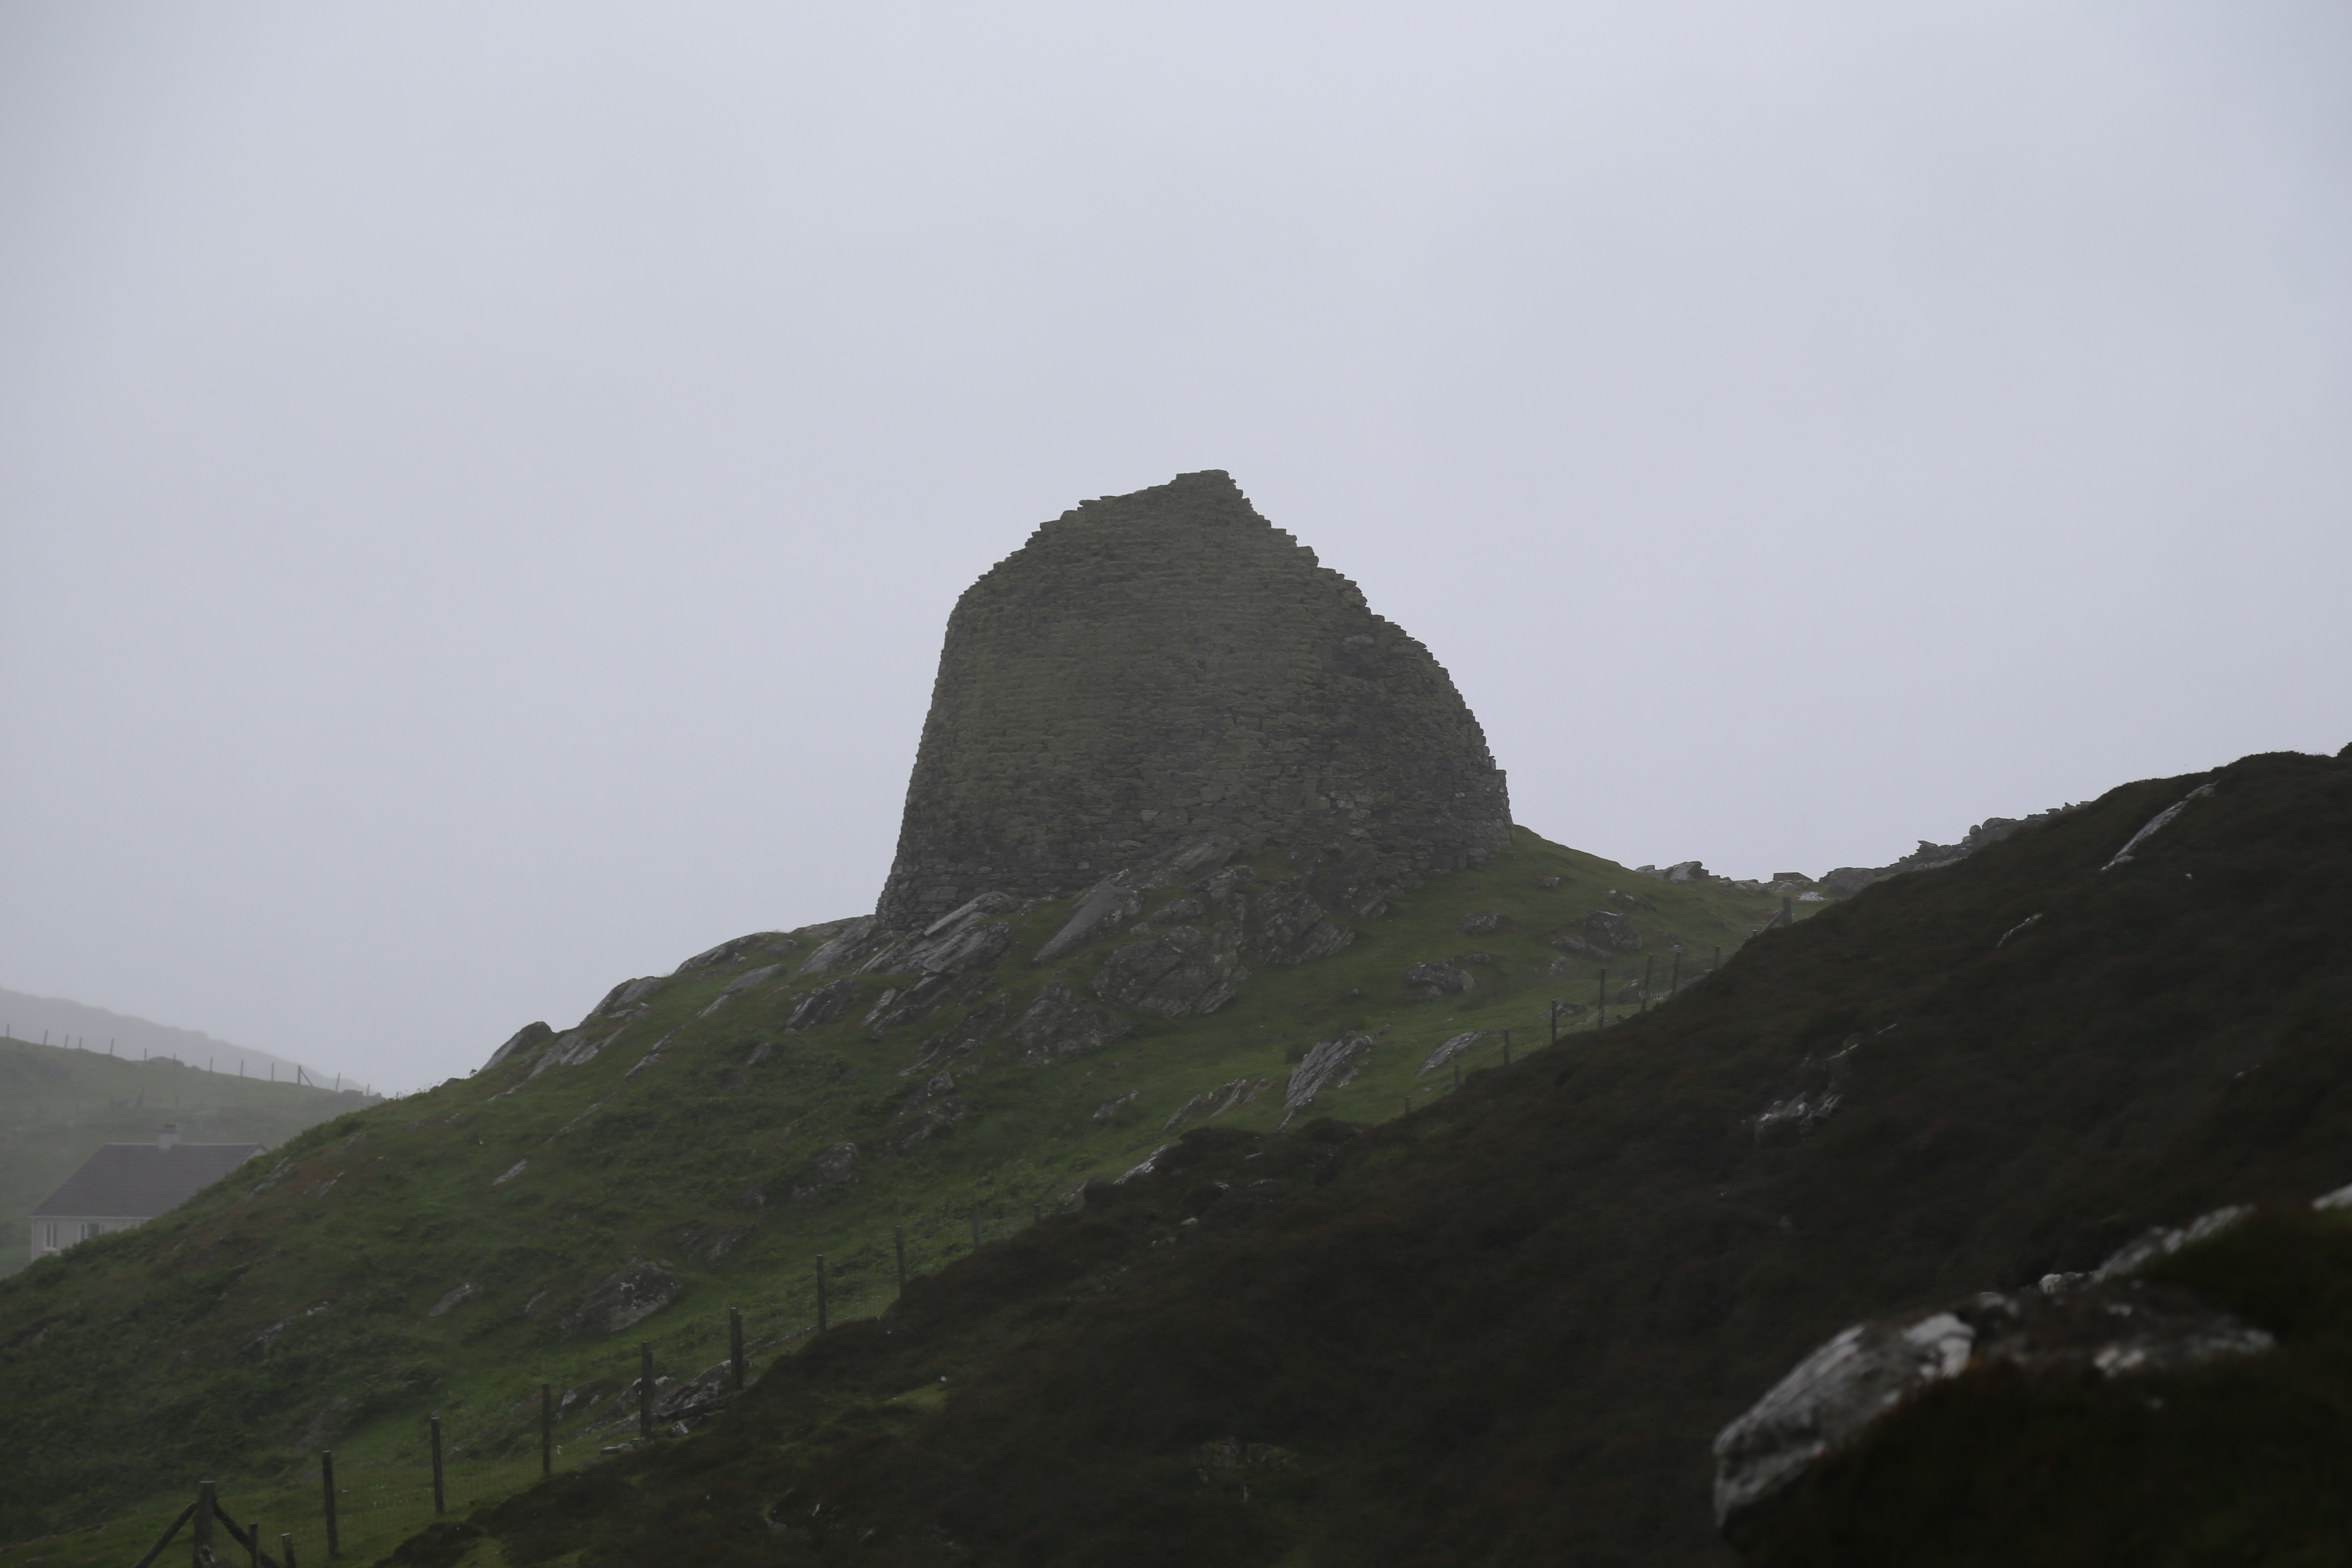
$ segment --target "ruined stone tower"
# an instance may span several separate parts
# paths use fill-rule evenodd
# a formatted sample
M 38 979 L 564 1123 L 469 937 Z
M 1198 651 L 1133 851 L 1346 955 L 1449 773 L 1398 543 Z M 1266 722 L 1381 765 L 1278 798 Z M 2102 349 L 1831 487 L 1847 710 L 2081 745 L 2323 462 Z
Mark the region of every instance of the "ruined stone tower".
M 896 859 L 877 910 L 882 927 L 914 928 L 983 891 L 1066 897 L 1118 868 L 1214 833 L 1236 840 L 1242 851 L 1356 850 L 1374 874 L 1396 878 L 1475 864 L 1507 839 L 1508 795 L 1478 726 L 1444 671 L 1420 643 L 1369 610 L 1357 588 L 1260 516 L 1225 472 L 1209 469 L 1129 495 L 1089 500 L 1047 523 L 966 591 L 952 612 L 908 796 Z

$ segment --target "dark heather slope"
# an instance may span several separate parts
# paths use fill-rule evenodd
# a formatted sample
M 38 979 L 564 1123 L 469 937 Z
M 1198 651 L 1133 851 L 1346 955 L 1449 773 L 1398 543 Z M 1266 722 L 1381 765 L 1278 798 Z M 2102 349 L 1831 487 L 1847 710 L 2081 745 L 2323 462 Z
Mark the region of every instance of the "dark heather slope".
M 2146 1270 L 2147 1289 L 2187 1291 L 2275 1337 L 2269 1352 L 2198 1368 L 2113 1378 L 2025 1374 L 2013 1364 L 1979 1367 L 1926 1390 L 1815 1467 L 1784 1495 L 1731 1527 L 1748 1549 L 1749 1568 L 2066 1568 L 2129 1563 L 2135 1568 L 2190 1568 L 2196 1564 L 2337 1564 L 2352 1559 L 2352 1211 L 2313 1212 L 2286 1204 Z
M 1724 973 L 1639 1020 L 1475 1075 L 1461 1094 L 1370 1131 L 1324 1121 L 1288 1133 L 1199 1131 L 1162 1154 L 1157 1169 L 940 1272 L 882 1319 L 840 1327 L 775 1365 L 715 1429 L 534 1490 L 404 1548 L 404 1562 L 448 1564 L 496 1535 L 501 1562 L 739 1563 L 1726 1563 L 1709 1511 L 1710 1438 L 1807 1352 L 1851 1321 L 2090 1265 L 2141 1229 L 2236 1201 L 2296 1205 L 2352 1177 L 2352 778 L 2342 760 L 2270 754 L 2200 776 L 2130 784 L 1943 869 L 1897 879 L 1748 945 Z M 2216 786 L 2112 869 L 2101 869 L 2153 816 L 2208 782 Z
M 1214 834 L 1252 850 L 1357 850 L 1374 876 L 1395 879 L 1475 865 L 1508 841 L 1508 795 L 1478 725 L 1444 670 L 1422 645 L 1367 608 L 1360 591 L 1260 516 L 1224 472 L 1210 470 L 1126 496 L 1089 500 L 1043 527 L 964 593 L 951 616 L 908 794 L 896 859 L 877 911 L 885 929 L 914 928 L 987 890 L 1024 897 L 1065 897 L 1166 847 Z

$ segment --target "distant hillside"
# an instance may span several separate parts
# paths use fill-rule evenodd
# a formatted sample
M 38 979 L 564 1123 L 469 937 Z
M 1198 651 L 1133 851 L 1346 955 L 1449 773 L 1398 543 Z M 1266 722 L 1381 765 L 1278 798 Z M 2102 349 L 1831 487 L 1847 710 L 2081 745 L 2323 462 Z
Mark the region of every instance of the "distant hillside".
M 28 1262 L 27 1215 L 36 1205 L 105 1142 L 151 1141 L 163 1121 L 175 1121 L 189 1142 L 282 1142 L 320 1121 L 373 1102 L 355 1090 L 337 1093 L 289 1083 L 205 1071 L 163 1057 L 146 1061 L 60 1047 L 0 1039 L 0 1276 L 14 1273 Z
M 176 1027 L 61 998 L 41 997 L 0 987 L 0 1035 L 19 1040 L 62 1046 L 73 1043 L 104 1055 L 112 1045 L 112 1055 L 136 1061 L 145 1056 L 173 1057 L 192 1067 L 264 1079 L 292 1079 L 299 1064 L 308 1078 L 337 1088 L 337 1072 L 314 1059 L 301 1062 L 214 1037 L 201 1031 Z

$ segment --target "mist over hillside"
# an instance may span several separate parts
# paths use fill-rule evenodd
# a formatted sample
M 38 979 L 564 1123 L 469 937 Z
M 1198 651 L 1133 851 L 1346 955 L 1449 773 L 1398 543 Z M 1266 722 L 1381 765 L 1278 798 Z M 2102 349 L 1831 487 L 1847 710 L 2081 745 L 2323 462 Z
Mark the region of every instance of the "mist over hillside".
M 310 1079 L 330 1089 L 341 1087 L 336 1068 L 322 1066 L 319 1057 L 298 1060 L 215 1037 L 204 1031 L 174 1026 L 65 998 L 45 997 L 0 987 L 0 1034 L 31 1043 L 77 1047 L 136 1061 L 149 1056 L 175 1058 L 189 1068 L 264 1079 L 291 1079 L 298 1068 Z

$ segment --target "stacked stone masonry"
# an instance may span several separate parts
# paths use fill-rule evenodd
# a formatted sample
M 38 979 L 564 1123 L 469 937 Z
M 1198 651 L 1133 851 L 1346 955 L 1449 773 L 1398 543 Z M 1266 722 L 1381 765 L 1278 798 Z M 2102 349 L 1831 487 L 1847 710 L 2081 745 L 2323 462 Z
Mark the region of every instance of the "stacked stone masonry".
M 914 929 L 986 890 L 1027 897 L 1066 897 L 1171 847 L 1213 834 L 1233 839 L 1242 852 L 1350 852 L 1379 877 L 1396 879 L 1475 864 L 1508 839 L 1508 794 L 1477 723 L 1444 671 L 1420 643 L 1368 609 L 1358 589 L 1262 518 L 1225 473 L 1212 469 L 1133 494 L 1088 501 L 1052 521 L 968 589 L 952 613 L 908 793 L 896 860 L 877 910 L 883 928 Z

